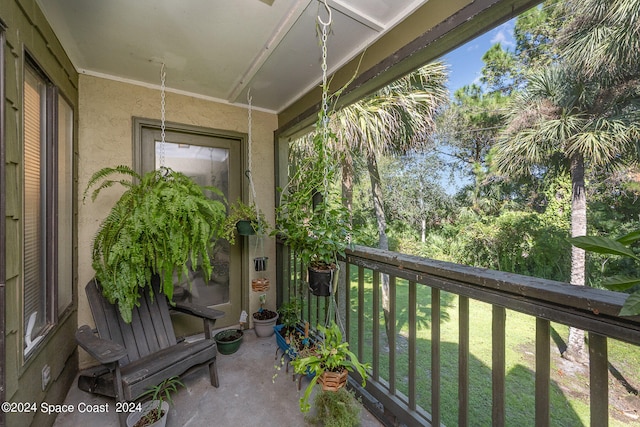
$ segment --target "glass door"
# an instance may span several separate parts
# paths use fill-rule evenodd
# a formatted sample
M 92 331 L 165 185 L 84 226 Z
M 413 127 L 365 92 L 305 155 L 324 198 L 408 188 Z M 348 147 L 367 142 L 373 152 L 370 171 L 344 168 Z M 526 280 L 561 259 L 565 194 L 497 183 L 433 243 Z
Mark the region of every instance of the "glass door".
M 200 185 L 217 187 L 227 200 L 235 200 L 241 197 L 241 149 L 243 140 L 239 138 L 215 136 L 184 130 L 166 130 L 165 135 L 165 143 L 161 142 L 160 129 L 141 126 L 141 165 L 144 172 L 164 166 L 183 173 L 196 181 Z M 241 310 L 241 245 L 232 245 L 220 238 L 215 245 L 212 276 L 207 283 L 200 272 L 192 273 L 180 282 L 175 281 L 174 300 L 179 301 L 184 300 L 214 308 L 225 312 L 225 317 L 216 321 L 216 328 L 237 324 Z M 173 319 L 177 334 L 188 334 L 202 331 L 202 322 L 187 315 L 178 315 Z M 211 193 L 212 198 L 219 197 Z

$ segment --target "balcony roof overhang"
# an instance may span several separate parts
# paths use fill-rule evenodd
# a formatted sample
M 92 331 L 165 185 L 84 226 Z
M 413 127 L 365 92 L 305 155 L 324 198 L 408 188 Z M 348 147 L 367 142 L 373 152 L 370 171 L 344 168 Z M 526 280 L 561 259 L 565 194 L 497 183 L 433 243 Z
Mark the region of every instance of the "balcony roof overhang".
M 80 0 L 37 1 L 78 72 L 156 87 L 160 85 L 160 67 L 165 64 L 168 90 L 227 103 L 246 105 L 250 90 L 253 108 L 278 113 L 280 128 L 297 128 L 310 123 L 319 101 L 320 53 L 316 31 L 316 17 L 325 10 L 317 0 L 264 0 L 204 1 L 110 0 L 106 2 L 89 2 Z M 328 46 L 329 73 L 334 74 L 332 89 L 338 88 L 357 75 L 341 99 L 342 104 L 353 101 L 447 52 L 466 41 L 538 3 L 528 0 L 328 0 L 333 19 Z

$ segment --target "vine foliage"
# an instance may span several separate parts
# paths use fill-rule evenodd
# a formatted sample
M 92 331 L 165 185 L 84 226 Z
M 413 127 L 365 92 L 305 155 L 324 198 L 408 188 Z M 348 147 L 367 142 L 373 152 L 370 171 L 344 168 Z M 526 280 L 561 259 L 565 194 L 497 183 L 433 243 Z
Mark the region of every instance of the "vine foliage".
M 212 274 L 211 259 L 216 238 L 220 235 L 222 225 L 226 217 L 226 203 L 220 190 L 214 187 L 202 187 L 182 173 L 163 167 L 141 176 L 128 166 L 106 167 L 91 176 L 84 194 L 85 200 L 91 189 L 92 202 L 103 189 L 118 185 L 124 186 L 126 190 L 115 204 L 101 225 L 93 243 L 92 264 L 105 296 L 113 304 L 117 302 L 121 315 L 126 322 L 131 322 L 133 306 L 139 306 L 138 300 L 145 286 L 150 286 L 152 275 L 159 275 L 161 282 L 161 290 L 171 302 L 173 297 L 173 278 L 176 273 L 179 282 L 185 276 L 189 278 L 189 270 L 201 269 L 207 282 Z

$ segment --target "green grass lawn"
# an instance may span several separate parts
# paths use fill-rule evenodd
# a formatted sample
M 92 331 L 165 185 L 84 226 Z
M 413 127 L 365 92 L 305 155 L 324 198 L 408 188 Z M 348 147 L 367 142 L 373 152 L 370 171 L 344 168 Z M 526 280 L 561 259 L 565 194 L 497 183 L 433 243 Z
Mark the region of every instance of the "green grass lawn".
M 507 310 L 506 327 L 506 425 L 522 427 L 535 425 L 534 383 L 535 367 L 535 317 Z M 470 315 L 470 390 L 469 420 L 473 426 L 491 426 L 491 305 L 471 300 L 469 305 Z M 574 368 L 574 365 L 560 358 L 556 340 L 552 340 L 551 393 L 551 423 L 555 426 L 589 426 L 589 380 L 587 367 Z M 441 411 L 443 424 L 452 426 L 458 423 L 458 296 L 441 292 Z M 431 408 L 431 290 L 418 284 L 417 367 L 417 386 L 418 404 L 429 412 Z M 406 395 L 408 388 L 408 288 L 408 283 L 398 279 L 396 289 L 397 294 L 396 383 L 397 390 Z M 632 387 L 640 388 L 640 348 L 609 339 L 609 362 Z M 634 399 L 636 409 L 638 396 L 627 393 L 617 380 L 610 375 L 610 426 L 640 426 L 640 422 L 624 416 L 612 401 Z M 372 305 L 371 273 L 367 270 L 365 278 L 365 321 L 363 357 L 364 361 L 372 362 Z M 388 380 L 388 345 L 380 306 L 380 376 Z M 357 271 L 352 270 L 351 285 L 352 306 L 350 312 L 353 337 L 357 335 Z M 567 339 L 568 327 L 552 323 L 552 334 L 558 339 Z M 351 341 L 352 348 L 357 351 L 357 342 Z

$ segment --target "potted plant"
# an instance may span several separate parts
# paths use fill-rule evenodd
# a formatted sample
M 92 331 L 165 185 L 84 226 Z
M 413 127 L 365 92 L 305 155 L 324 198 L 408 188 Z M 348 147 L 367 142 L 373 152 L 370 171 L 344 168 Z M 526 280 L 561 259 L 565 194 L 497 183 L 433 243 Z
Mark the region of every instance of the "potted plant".
M 259 296 L 260 302 L 260 309 L 256 312 L 253 313 L 253 318 L 254 328 L 255 332 L 258 337 L 269 337 L 275 333 L 273 328 L 277 321 L 278 317 L 278 313 L 274 311 L 263 308 L 266 301 L 266 293 Z
M 313 425 L 352 427 L 360 425 L 360 405 L 353 392 L 344 388 L 340 388 L 337 392 L 325 391 L 321 391 L 315 395 L 314 402 L 315 414 L 305 416 L 305 421 Z
M 297 298 L 282 304 L 277 310 L 279 317 L 280 324 L 273 327 L 276 333 L 276 340 L 278 345 L 284 354 L 290 354 L 291 357 L 290 345 L 293 341 L 300 340 L 300 336 L 302 336 L 302 331 L 298 328 L 298 324 L 301 306 L 301 301 Z M 306 334 L 308 339 L 308 328 L 306 327 Z
M 342 198 L 337 187 L 339 162 L 327 148 L 333 146 L 336 138 L 334 132 L 323 126 L 328 116 L 321 110 L 316 127 L 316 132 L 304 157 L 298 165 L 297 171 L 281 194 L 281 201 L 277 210 L 277 228 L 275 232 L 285 239 L 287 244 L 299 257 L 308 270 L 308 281 L 312 294 L 319 296 L 328 296 L 331 292 L 339 255 L 344 256 L 345 249 L 350 245 L 351 228 L 348 211 L 342 202 Z
M 258 209 L 255 203 L 247 204 L 238 199 L 233 203 L 229 205 L 229 212 L 223 226 L 222 237 L 232 244 L 235 244 L 236 233 L 243 236 L 253 235 L 257 233 L 261 235 L 268 234 L 269 227 L 263 212 Z
M 152 387 L 140 397 L 146 397 L 150 396 L 151 400 L 141 405 L 139 410 L 129 414 L 126 421 L 128 427 L 164 427 L 166 424 L 169 407 L 172 402 L 171 393 L 176 392 L 179 386 L 185 386 L 176 375 L 163 381 L 156 386 Z
M 310 407 L 308 400 L 316 383 L 321 384 L 324 391 L 337 391 L 346 384 L 348 373 L 356 371 L 362 379 L 362 386 L 366 385 L 367 370 L 370 365 L 360 363 L 356 355 L 349 350 L 349 344 L 343 341 L 341 333 L 337 324 L 333 321 L 329 327 L 318 326 L 318 331 L 323 338 L 318 341 L 313 351 L 294 359 L 292 363 L 296 374 L 313 375 L 300 401 L 300 408 L 302 412 L 307 412 Z
M 285 303 L 281 304 L 277 311 L 279 315 L 280 322 L 283 326 L 283 330 L 287 332 L 291 332 L 295 330 L 295 329 L 298 324 L 301 308 L 301 302 L 299 298 L 294 298 L 289 301 Z
M 160 276 L 161 290 L 172 302 L 174 273 L 179 283 L 185 276 L 189 279 L 189 270 L 202 270 L 205 280 L 209 281 L 212 271 L 212 255 L 216 239 L 220 236 L 226 215 L 225 202 L 221 192 L 215 187 L 202 187 L 184 174 L 165 167 L 150 172 L 142 176 L 127 166 L 106 167 L 93 174 L 84 193 L 85 199 L 92 188 L 91 197 L 94 201 L 101 191 L 116 184 L 123 186 L 126 190 L 116 202 L 101 225 L 93 243 L 92 264 L 105 296 L 112 303 L 116 303 L 124 320 L 130 322 L 133 308 L 138 302 L 140 289 L 150 285 L 152 276 Z M 121 175 L 131 179 L 112 179 L 114 175 Z
M 235 353 L 239 348 L 242 342 L 243 336 L 243 331 L 239 329 L 228 329 L 219 332 L 214 336 L 215 342 L 216 340 L 218 350 L 221 354 L 228 355 Z

